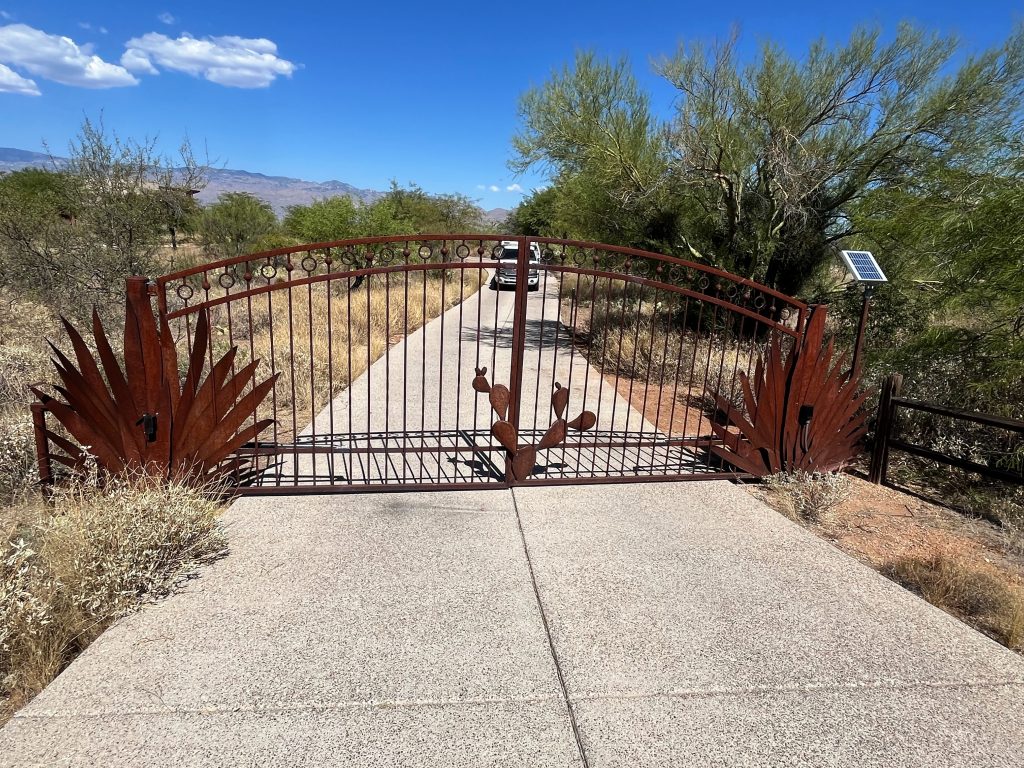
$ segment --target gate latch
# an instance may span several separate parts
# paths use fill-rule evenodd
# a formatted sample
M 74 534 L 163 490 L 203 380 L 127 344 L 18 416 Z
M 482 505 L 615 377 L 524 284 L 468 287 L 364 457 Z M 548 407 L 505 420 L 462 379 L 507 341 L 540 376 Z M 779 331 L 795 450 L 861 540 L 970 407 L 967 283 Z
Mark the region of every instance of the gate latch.
M 141 425 L 148 443 L 155 442 L 157 430 L 157 413 L 144 413 L 136 423 L 137 426 Z

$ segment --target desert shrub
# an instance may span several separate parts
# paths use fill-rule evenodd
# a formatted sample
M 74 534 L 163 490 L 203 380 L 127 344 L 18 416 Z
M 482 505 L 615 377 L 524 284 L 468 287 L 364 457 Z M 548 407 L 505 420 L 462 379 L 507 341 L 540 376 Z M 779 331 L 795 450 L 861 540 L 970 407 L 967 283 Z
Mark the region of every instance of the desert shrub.
M 19 417 L 0 419 L 0 504 L 11 503 L 23 497 L 35 487 L 38 478 L 35 451 L 34 434 L 32 422 L 27 412 Z
M 919 594 L 929 602 L 986 631 L 1003 644 L 1018 650 L 1024 649 L 1024 591 L 1011 585 L 993 573 L 968 564 L 961 559 L 942 553 L 935 553 L 924 557 L 907 557 L 885 563 L 881 569 L 885 575 Z
M 830 521 L 836 508 L 850 496 L 850 478 L 842 473 L 811 473 L 798 470 L 791 473 L 780 473 L 763 478 L 766 489 L 774 498 L 776 508 L 792 519 L 822 523 Z
M 112 622 L 136 609 L 143 600 L 166 595 L 200 566 L 225 552 L 226 540 L 218 520 L 219 506 L 203 489 L 139 478 L 114 482 L 99 490 L 82 483 L 56 492 L 51 507 L 36 526 L 19 526 L 0 554 L 0 692 L 16 704 L 34 695 Z

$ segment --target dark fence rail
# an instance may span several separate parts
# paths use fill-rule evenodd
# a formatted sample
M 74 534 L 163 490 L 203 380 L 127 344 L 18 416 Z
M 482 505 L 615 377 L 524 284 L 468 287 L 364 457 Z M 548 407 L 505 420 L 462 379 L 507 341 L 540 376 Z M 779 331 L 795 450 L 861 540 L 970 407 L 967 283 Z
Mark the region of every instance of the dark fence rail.
M 1017 420 L 986 414 L 964 411 L 902 397 L 903 376 L 899 374 L 892 374 L 884 381 L 880 395 L 875 442 L 869 470 L 869 480 L 877 484 L 886 482 L 891 450 L 895 450 L 917 457 L 977 474 L 987 478 L 1011 483 L 1024 484 L 1024 472 L 1014 469 L 1001 468 L 960 456 L 954 456 L 939 450 L 902 439 L 899 430 L 901 411 L 927 413 L 957 422 L 967 422 L 997 429 L 1016 435 L 1024 435 L 1024 421 Z

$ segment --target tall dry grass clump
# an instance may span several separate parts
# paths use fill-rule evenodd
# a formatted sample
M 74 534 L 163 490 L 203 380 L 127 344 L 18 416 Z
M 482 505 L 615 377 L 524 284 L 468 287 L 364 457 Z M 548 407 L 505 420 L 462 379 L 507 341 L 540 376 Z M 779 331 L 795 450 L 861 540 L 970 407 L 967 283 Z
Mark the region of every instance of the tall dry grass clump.
M 31 698 L 115 620 L 135 610 L 143 601 L 169 593 L 201 565 L 223 554 L 227 543 L 218 520 L 219 505 L 206 490 L 177 483 L 161 483 L 141 476 L 112 482 L 102 489 L 83 481 L 57 491 L 49 505 L 37 499 L 33 521 L 24 519 L 12 530 L 6 531 L 0 562 L 0 694 L 8 698 L 8 712 Z
M 917 593 L 934 605 L 981 629 L 1009 648 L 1024 652 L 1024 588 L 1010 584 L 995 573 L 970 565 L 954 555 L 937 552 L 924 556 L 902 558 L 885 563 L 881 570 L 888 577 Z

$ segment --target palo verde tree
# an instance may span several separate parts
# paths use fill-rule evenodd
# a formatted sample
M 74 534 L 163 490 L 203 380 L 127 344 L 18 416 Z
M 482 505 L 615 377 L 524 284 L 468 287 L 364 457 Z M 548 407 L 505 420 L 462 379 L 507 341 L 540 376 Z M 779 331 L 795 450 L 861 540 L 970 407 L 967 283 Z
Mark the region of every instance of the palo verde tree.
M 1024 71 L 1024 34 L 1017 29 L 1003 45 L 955 64 L 956 41 L 903 25 L 888 43 L 877 31 L 857 30 L 845 45 L 832 47 L 818 41 L 799 59 L 768 43 L 750 63 L 738 60 L 735 37 L 720 46 L 685 46 L 656 68 L 678 90 L 674 116 L 660 123 L 624 63 L 612 64 L 581 53 L 574 64 L 522 98 L 522 126 L 514 141 L 513 169 L 523 170 L 536 164 L 549 169 L 559 193 L 556 209 L 572 234 L 637 242 L 662 240 L 678 252 L 759 280 L 789 293 L 797 293 L 830 255 L 834 244 L 857 233 L 850 220 L 850 208 L 873 188 L 903 184 L 930 164 L 971 163 L 988 146 L 987 137 L 1003 131 L 1016 117 Z
M 536 166 L 550 174 L 554 191 L 545 193 L 547 227 L 569 236 L 637 246 L 662 244 L 671 237 L 672 206 L 667 206 L 665 183 L 668 171 L 668 153 L 663 130 L 651 111 L 649 98 L 640 88 L 625 59 L 614 62 L 600 60 L 592 53 L 579 53 L 572 67 L 566 66 L 542 86 L 529 91 L 520 99 L 520 128 L 511 141 L 515 154 L 509 164 L 511 169 L 519 173 Z
M 136 141 L 120 137 L 87 118 L 70 146 L 67 161 L 53 160 L 53 170 L 28 170 L 8 175 L 0 181 L 0 261 L 13 289 L 21 294 L 60 307 L 68 316 L 86 316 L 94 303 L 118 305 L 124 289 L 124 278 L 134 274 L 151 274 L 170 229 L 188 203 L 178 199 L 184 189 L 202 189 L 207 169 L 196 162 L 187 141 L 181 146 L 180 157 L 173 160 L 159 153 L 155 140 Z

